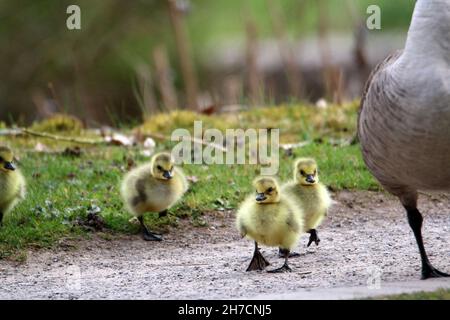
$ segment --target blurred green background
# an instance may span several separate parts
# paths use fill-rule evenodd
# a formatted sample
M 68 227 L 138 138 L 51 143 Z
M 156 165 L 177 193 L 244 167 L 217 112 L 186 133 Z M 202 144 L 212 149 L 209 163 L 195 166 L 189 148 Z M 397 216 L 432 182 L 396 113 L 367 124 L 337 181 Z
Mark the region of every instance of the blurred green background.
M 2 0 L 0 4 L 0 71 L 2 78 L 0 85 L 0 119 L 10 124 L 26 124 L 55 112 L 66 112 L 78 116 L 89 125 L 128 123 L 141 121 L 145 103 L 142 98 L 147 90 L 156 108 L 161 104 L 161 96 L 152 77 L 154 73 L 153 51 L 157 46 L 165 48 L 170 66 L 170 79 L 175 89 L 179 107 L 183 108 L 186 103 L 178 53 L 167 0 L 135 0 L 131 1 L 111 0 L 94 1 L 90 0 L 62 0 L 18 1 Z M 369 4 L 379 5 L 382 11 L 382 30 L 369 33 L 406 32 L 415 1 L 409 0 L 286 0 L 276 1 L 256 0 L 186 0 L 175 2 L 181 14 L 191 52 L 190 58 L 198 86 L 198 94 L 215 91 L 209 87 L 214 67 L 203 62 L 212 48 L 229 43 L 246 42 L 246 22 L 251 21 L 257 30 L 259 41 L 278 38 L 272 22 L 274 7 L 278 12 L 278 17 L 288 41 L 295 42 L 309 36 L 316 37 L 321 29 L 320 16 L 324 19 L 323 27 L 330 33 L 338 32 L 353 35 L 356 22 L 367 17 L 366 9 Z M 66 25 L 66 7 L 75 3 L 81 7 L 81 30 L 67 30 Z M 214 104 L 223 104 L 219 94 Z M 245 91 L 242 98 L 245 102 Z

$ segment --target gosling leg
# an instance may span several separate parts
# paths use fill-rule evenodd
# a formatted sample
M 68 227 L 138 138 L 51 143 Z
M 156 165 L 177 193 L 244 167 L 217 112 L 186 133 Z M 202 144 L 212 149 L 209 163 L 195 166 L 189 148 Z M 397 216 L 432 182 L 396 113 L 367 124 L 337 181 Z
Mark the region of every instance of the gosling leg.
M 300 257 L 300 253 L 294 252 L 290 252 L 289 254 L 289 258 L 291 258 Z M 282 248 L 279 248 L 278 257 L 280 258 L 284 258 L 285 256 Z
M 162 211 L 160 212 L 159 213 L 159 217 L 158 215 L 159 218 L 167 216 L 168 212 L 168 210 L 166 209 Z
M 260 252 L 258 245 L 258 244 L 255 240 L 255 245 L 254 254 L 252 259 L 246 271 L 263 270 L 270 264 L 264 257 Z
M 311 234 L 310 235 L 309 241 L 307 245 L 308 248 L 312 243 L 313 241 L 318 247 L 320 240 L 316 229 L 311 229 L 307 232 Z
M 270 273 L 279 273 L 290 272 L 293 270 L 289 267 L 288 263 L 288 259 L 290 254 L 290 250 L 286 249 L 280 249 L 284 256 L 284 264 L 279 268 L 272 270 L 267 271 Z
M 435 268 L 430 262 L 426 253 L 423 241 L 421 230 L 423 219 L 422 215 L 416 207 L 405 206 L 407 213 L 408 221 L 411 228 L 414 234 L 419 250 L 422 262 L 422 275 L 421 279 L 424 280 L 430 278 L 445 277 L 449 277 L 450 275 L 440 271 Z
M 162 241 L 162 239 L 161 235 L 156 234 L 149 231 L 147 227 L 145 225 L 143 220 L 143 216 L 139 216 L 138 219 L 140 223 L 142 231 L 143 239 L 147 241 Z
M 3 224 L 2 220 L 3 222 L 3 213 L 4 212 L 0 211 L 0 228 Z

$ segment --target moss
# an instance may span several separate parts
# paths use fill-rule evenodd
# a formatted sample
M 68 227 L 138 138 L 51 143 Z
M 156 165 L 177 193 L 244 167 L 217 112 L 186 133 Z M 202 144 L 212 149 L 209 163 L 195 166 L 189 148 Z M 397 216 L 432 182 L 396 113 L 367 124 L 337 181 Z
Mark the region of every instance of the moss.
M 297 104 L 254 108 L 237 113 L 204 115 L 189 111 L 177 111 L 159 114 L 150 118 L 137 128 L 144 133 L 158 133 L 170 135 L 173 130 L 180 128 L 184 128 L 192 132 L 194 121 L 202 121 L 202 129 L 215 128 L 223 132 L 228 128 L 232 129 L 239 128 L 245 129 L 250 128 L 260 129 L 280 128 L 280 139 L 282 143 L 289 143 L 326 136 L 333 138 L 340 138 L 350 136 L 356 132 L 356 120 L 359 103 L 355 101 L 342 105 L 331 105 L 324 109 L 320 109 L 314 106 Z
M 56 114 L 48 118 L 39 122 L 35 122 L 31 127 L 31 129 L 37 131 L 41 132 L 54 133 L 63 133 L 65 132 L 74 134 L 79 133 L 83 130 L 84 127 L 82 122 L 77 118 L 73 116 L 65 114 Z
M 176 129 L 183 128 L 193 132 L 194 121 L 202 121 L 202 129 L 215 128 L 223 131 L 227 128 L 231 128 L 236 126 L 236 121 L 226 115 L 221 117 L 215 116 L 209 116 L 190 111 L 182 110 L 178 110 L 168 113 L 161 113 L 151 117 L 140 126 L 136 128 L 144 133 L 161 133 L 170 135 L 171 132 Z

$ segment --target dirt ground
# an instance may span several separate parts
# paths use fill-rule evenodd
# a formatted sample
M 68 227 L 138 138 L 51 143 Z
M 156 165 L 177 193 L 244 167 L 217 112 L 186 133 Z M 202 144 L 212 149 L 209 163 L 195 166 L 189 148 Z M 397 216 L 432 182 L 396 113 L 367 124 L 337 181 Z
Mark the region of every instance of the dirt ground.
M 395 282 L 417 280 L 420 276 L 420 261 L 415 241 L 407 223 L 405 214 L 397 199 L 384 193 L 366 192 L 339 192 L 333 197 L 337 201 L 323 225 L 319 228 L 320 245 L 306 248 L 307 234 L 302 237 L 297 249 L 301 256 L 290 260 L 293 273 L 271 274 L 264 272 L 244 272 L 252 256 L 253 244 L 250 240 L 241 239 L 234 228 L 233 212 L 216 212 L 205 215 L 208 227 L 192 227 L 188 221 L 182 221 L 180 227 L 169 232 L 163 242 L 145 242 L 137 235 L 113 240 L 95 239 L 77 243 L 77 249 L 30 252 L 28 261 L 24 265 L 0 260 L 0 299 L 94 299 L 218 299 L 286 296 L 300 289 L 319 290 L 330 288 L 372 285 Z M 425 217 L 423 232 L 430 259 L 441 270 L 449 272 L 450 252 L 450 202 L 448 197 L 443 195 L 421 195 L 420 208 Z M 282 264 L 282 260 L 277 257 L 275 248 L 263 247 L 262 252 L 274 267 Z

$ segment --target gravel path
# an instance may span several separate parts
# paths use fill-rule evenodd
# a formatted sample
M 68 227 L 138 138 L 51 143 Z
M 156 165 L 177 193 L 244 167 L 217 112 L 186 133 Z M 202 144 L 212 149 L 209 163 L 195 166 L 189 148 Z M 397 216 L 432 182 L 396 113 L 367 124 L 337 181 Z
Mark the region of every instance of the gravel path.
M 293 273 L 279 274 L 269 274 L 265 272 L 244 272 L 252 255 L 253 245 L 250 240 L 241 240 L 234 228 L 233 212 L 215 212 L 204 215 L 209 227 L 193 228 L 187 220 L 181 222 L 181 227 L 171 230 L 160 243 L 149 243 L 142 241 L 138 235 L 107 241 L 96 236 L 93 240 L 78 242 L 76 250 L 61 249 L 52 251 L 29 252 L 28 262 L 20 266 L 12 262 L 0 261 L 0 299 L 96 299 L 216 299 L 288 296 L 300 290 L 323 290 L 329 288 L 343 288 L 357 286 L 377 286 L 398 281 L 403 282 L 417 280 L 420 274 L 420 260 L 413 236 L 407 223 L 404 211 L 396 199 L 384 193 L 366 192 L 341 192 L 333 196 L 337 202 L 319 231 L 321 246 L 306 248 L 308 235 L 304 235 L 297 249 L 301 256 L 290 260 Z M 444 271 L 450 272 L 450 217 L 449 198 L 443 195 L 423 196 L 420 200 L 420 207 L 425 216 L 424 235 L 430 259 L 436 266 Z M 263 247 L 263 253 L 273 266 L 281 265 L 282 260 L 277 258 L 277 249 Z

